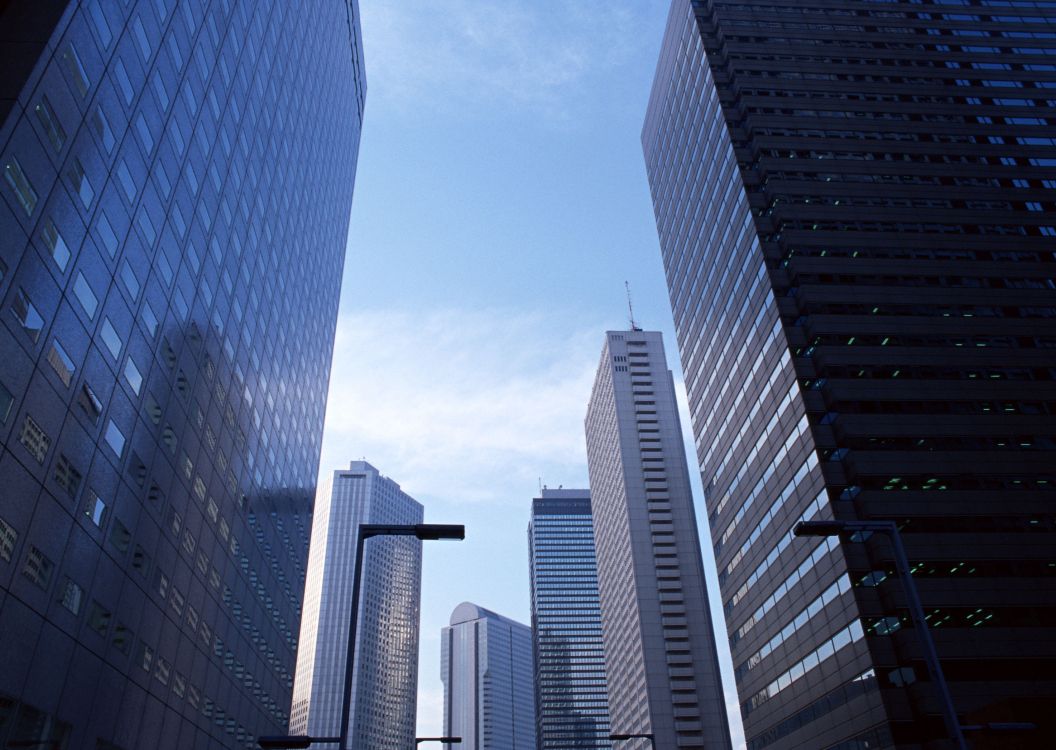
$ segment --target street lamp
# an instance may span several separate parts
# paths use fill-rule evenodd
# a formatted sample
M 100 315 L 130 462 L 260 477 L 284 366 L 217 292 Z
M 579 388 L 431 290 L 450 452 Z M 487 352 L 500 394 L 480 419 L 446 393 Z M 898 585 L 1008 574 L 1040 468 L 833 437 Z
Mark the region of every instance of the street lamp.
M 890 538 L 894 554 L 896 570 L 903 585 L 912 622 L 919 635 L 929 676 L 939 692 L 943 718 L 948 734 L 959 750 L 967 750 L 967 746 L 937 654 L 928 626 L 896 523 L 889 520 L 857 521 L 823 520 L 819 521 L 803 521 L 796 524 L 793 530 L 794 535 L 799 537 L 814 536 L 829 537 L 849 533 L 869 532 L 883 534 Z
M 444 736 L 442 737 L 422 737 L 416 738 L 415 743 L 416 746 L 424 742 L 439 742 L 445 744 L 461 744 L 463 738 L 454 736 Z
M 614 733 L 609 735 L 609 739 L 613 741 L 621 741 L 633 739 L 649 739 L 651 746 L 655 749 L 656 747 L 654 734 L 650 733 L 633 734 L 631 733 Z
M 258 745 L 265 750 L 284 748 L 308 748 L 311 744 L 326 743 L 337 743 L 340 750 L 348 750 L 348 726 L 351 704 L 352 681 L 358 612 L 361 572 L 365 539 L 377 536 L 413 536 L 420 540 L 463 540 L 465 536 L 465 525 L 443 524 L 389 525 L 377 524 L 360 524 L 358 530 L 356 556 L 353 571 L 353 588 L 345 673 L 341 728 L 339 737 L 283 736 L 258 737 Z M 461 742 L 461 738 L 441 738 L 453 742 Z

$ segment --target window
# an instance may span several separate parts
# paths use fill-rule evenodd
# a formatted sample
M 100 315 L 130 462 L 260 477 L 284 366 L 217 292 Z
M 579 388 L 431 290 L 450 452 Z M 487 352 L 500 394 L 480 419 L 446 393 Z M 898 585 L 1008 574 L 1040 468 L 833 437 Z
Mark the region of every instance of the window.
M 73 290 L 82 307 L 90 319 L 93 319 L 98 306 L 97 298 L 82 273 L 78 272 L 74 285 Z
M 35 107 L 35 113 L 51 144 L 56 152 L 61 152 L 66 139 L 66 133 L 60 125 L 47 97 L 43 95 L 41 99 Z
M 140 394 L 143 380 L 142 376 L 131 357 L 128 358 L 124 371 L 124 377 L 137 396 Z
M 105 115 L 100 107 L 97 107 L 94 113 L 90 118 L 90 122 L 107 154 L 112 154 L 116 141 L 113 132 Z
M 67 576 L 63 585 L 60 603 L 74 615 L 79 613 L 84 593 L 82 588 Z
M 127 655 L 133 638 L 131 630 L 119 621 L 115 626 L 111 642 L 119 651 Z
M 110 621 L 112 616 L 110 611 L 105 608 L 97 601 L 93 600 L 87 616 L 87 623 L 89 627 L 101 636 L 105 638 L 108 630 Z
M 75 369 L 73 362 L 59 343 L 57 339 L 54 339 L 47 356 L 47 361 L 51 366 L 59 378 L 67 388 L 70 386 Z
M 102 527 L 105 521 L 107 509 L 107 505 L 97 494 L 93 489 L 88 488 L 84 509 L 85 516 L 97 527 Z
M 100 335 L 106 347 L 116 360 L 119 356 L 123 343 L 108 317 L 105 317 L 100 330 Z
M 23 289 L 19 288 L 12 303 L 12 312 L 24 330 L 34 343 L 38 340 L 41 331 L 44 325 L 43 319 L 31 302 Z
M 40 588 L 46 591 L 50 584 L 51 574 L 54 566 L 51 560 L 37 547 L 31 546 L 22 571 L 23 575 Z
M 70 250 L 58 230 L 51 217 L 45 218 L 41 232 L 41 236 L 53 259 L 60 271 L 64 272 L 71 256 Z
M 20 441 L 37 461 L 40 464 L 42 464 L 50 447 L 50 439 L 39 425 L 27 414 L 24 421 L 20 435 Z
M 111 258 L 115 257 L 119 244 L 119 240 L 110 223 L 104 210 L 100 210 L 97 215 L 97 221 L 96 223 L 99 234 L 103 242 L 104 247 Z
M 86 383 L 82 383 L 81 391 L 78 395 L 77 402 L 93 424 L 97 424 L 102 410 L 102 405 L 92 388 Z
M 0 382 L 0 425 L 6 424 L 10 414 L 11 408 L 13 404 L 13 396 L 9 390 Z
M 148 303 L 144 303 L 141 313 L 143 321 L 146 327 L 149 337 L 153 338 L 156 334 L 158 326 L 158 320 L 156 315 Z
M 83 66 L 72 44 L 68 44 L 63 53 L 63 59 L 73 81 L 74 87 L 83 99 L 87 94 L 89 87 L 89 82 Z
M 31 216 L 38 200 L 37 194 L 34 190 L 16 158 L 12 156 L 5 166 L 5 176 L 6 180 L 14 192 L 17 199 L 27 216 Z
M 138 296 L 140 288 L 140 284 L 133 270 L 126 260 L 123 262 L 121 270 L 121 278 L 130 296 L 135 300 Z
M 72 157 L 67 175 L 75 192 L 79 197 L 84 207 L 89 208 L 94 197 L 94 192 L 88 179 L 82 164 L 77 157 Z
M 7 562 L 11 561 L 18 535 L 16 530 L 2 518 L 0 518 L 0 560 Z
M 56 462 L 53 476 L 55 481 L 67 494 L 71 499 L 76 497 L 82 477 L 81 473 L 75 468 L 69 458 L 65 454 L 61 454 Z
M 111 448 L 119 459 L 122 455 L 125 442 L 125 436 L 111 419 L 108 423 L 104 437 L 106 442 Z
M 109 538 L 110 543 L 117 552 L 122 556 L 128 551 L 131 541 L 131 532 L 119 519 L 115 519 L 111 527 Z

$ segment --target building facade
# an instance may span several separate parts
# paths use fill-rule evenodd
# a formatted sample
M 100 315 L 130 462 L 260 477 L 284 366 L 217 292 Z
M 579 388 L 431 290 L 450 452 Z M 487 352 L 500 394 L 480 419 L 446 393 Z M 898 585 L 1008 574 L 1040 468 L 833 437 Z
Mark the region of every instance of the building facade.
M 366 461 L 352 461 L 349 470 L 335 471 L 331 480 L 321 487 L 316 499 L 290 723 L 291 735 L 339 736 L 344 697 L 345 668 L 359 524 L 422 524 L 424 508 Z M 415 738 L 421 584 L 421 541 L 413 537 L 378 537 L 365 541 L 348 737 L 351 747 L 397 750 L 413 746 Z
M 444 686 L 444 735 L 462 737 L 460 747 L 466 750 L 536 750 L 536 729 L 532 661 L 532 630 L 527 626 L 466 601 L 453 610 L 449 626 L 441 630 L 441 676 Z
M 615 734 L 654 734 L 656 747 L 730 748 L 730 739 L 685 453 L 672 376 L 667 366 L 661 333 L 635 330 L 607 333 L 585 423 L 609 700 L 610 727 Z M 632 740 L 623 747 L 649 748 L 647 740 Z
M 605 660 L 597 577 L 597 565 L 589 490 L 543 488 L 539 498 L 533 499 L 528 533 L 538 748 L 542 750 L 562 750 L 574 748 L 610 748 Z
M 972 747 L 1041 747 L 1052 743 L 1053 725 L 1044 708 L 1056 697 L 1053 569 L 1045 559 L 1056 540 L 1056 517 L 1052 513 L 1056 436 L 1052 427 L 1056 298 L 1052 276 L 1056 151 L 1051 130 L 1056 104 L 1056 6 L 1035 2 L 739 2 L 674 0 L 642 137 L 690 407 L 749 748 L 936 748 L 946 733 L 886 538 L 798 539 L 790 534 L 795 522 L 815 518 L 894 520 L 898 522 L 961 724 L 1028 721 L 1037 728 L 1014 735 L 970 732 Z
M 0 488 L 0 745 L 81 748 L 254 748 L 256 735 L 286 732 L 311 514 L 365 89 L 356 5 L 268 0 L 88 0 L 74 3 L 3 3 L 5 78 L 0 99 Z

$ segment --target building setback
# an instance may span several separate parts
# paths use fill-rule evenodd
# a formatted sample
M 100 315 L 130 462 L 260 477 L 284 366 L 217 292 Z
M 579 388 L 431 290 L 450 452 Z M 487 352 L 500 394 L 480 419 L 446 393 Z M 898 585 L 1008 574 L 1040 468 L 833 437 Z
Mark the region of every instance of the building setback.
M 946 733 L 886 538 L 797 539 L 790 532 L 796 521 L 817 518 L 894 520 L 898 522 L 961 724 L 1030 721 L 1038 728 L 1015 735 L 969 732 L 972 748 L 1046 746 L 1054 740 L 1050 707 L 1056 697 L 1056 601 L 1051 554 L 1056 538 L 1053 510 L 1056 310 L 1052 265 L 1056 155 L 1051 127 L 1056 101 L 1056 7 L 1036 2 L 743 2 L 673 1 L 642 137 L 709 515 L 748 748 L 935 748 Z
M 531 520 L 528 529 L 538 750 L 562 750 L 570 748 L 610 748 L 605 662 L 597 577 L 597 567 L 589 490 L 544 488 L 532 502 Z
M 365 461 L 352 461 L 348 470 L 335 471 L 331 480 L 321 487 L 316 499 L 290 724 L 291 735 L 336 736 L 340 734 L 358 527 L 362 524 L 419 525 L 423 520 L 423 506 L 400 489 L 399 485 Z M 351 746 L 395 750 L 411 746 L 415 738 L 419 626 L 421 590 L 421 542 L 413 537 L 378 536 L 365 541 L 353 676 L 352 699 L 348 737 Z
M 441 677 L 445 688 L 444 707 L 444 736 L 460 736 L 463 750 L 536 750 L 536 726 L 533 687 L 531 628 L 468 602 L 464 602 L 453 610 L 449 626 L 441 630 Z
M 250 748 L 258 735 L 286 732 L 312 506 L 365 90 L 356 4 L 261 0 L 93 0 L 84 2 L 3 3 L 5 77 L 0 102 L 0 617 L 0 746 L 95 748 Z
M 612 733 L 626 734 L 653 733 L 657 747 L 730 748 L 730 741 L 685 454 L 672 377 L 667 365 L 660 333 L 635 330 L 607 333 L 586 417 L 586 436 Z M 649 748 L 647 740 L 625 742 L 628 748 Z

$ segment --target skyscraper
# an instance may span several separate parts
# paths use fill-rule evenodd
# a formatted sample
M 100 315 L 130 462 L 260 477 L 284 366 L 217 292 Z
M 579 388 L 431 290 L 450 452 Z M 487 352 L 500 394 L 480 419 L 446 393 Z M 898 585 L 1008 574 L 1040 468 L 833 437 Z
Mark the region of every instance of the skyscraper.
M 731 2 L 674 0 L 642 136 L 704 486 L 749 748 L 922 747 L 945 736 L 937 691 L 928 677 L 887 538 L 794 539 L 789 532 L 799 519 L 892 520 L 899 524 L 961 724 L 1031 721 L 1040 729 L 1015 735 L 973 734 L 973 748 L 1051 743 L 1056 682 L 1048 678 L 1056 665 L 1051 566 L 1044 551 L 1056 543 L 1052 348 L 1056 339 L 1052 263 L 1056 154 L 1050 126 L 1056 105 L 1056 7 L 1038 2 L 876 3 Z
M 335 471 L 331 480 L 320 489 L 316 500 L 290 724 L 292 735 L 339 736 L 344 696 L 345 670 L 359 524 L 421 524 L 424 508 L 366 461 L 352 461 L 348 470 Z M 412 746 L 415 738 L 421 574 L 421 542 L 413 537 L 378 536 L 365 542 L 353 677 L 352 700 L 348 738 L 352 747 L 398 750 Z
M 657 748 L 730 748 L 730 740 L 685 453 L 672 376 L 667 367 L 661 334 L 636 330 L 607 333 L 586 417 L 586 435 L 609 700 L 610 723 L 613 734 L 654 734 Z M 629 748 L 650 747 L 644 739 L 624 744 Z
M 571 748 L 610 748 L 604 649 L 602 639 L 594 535 L 589 490 L 544 488 L 532 502 L 531 520 L 528 529 L 538 750 L 565 750 Z
M 311 513 L 365 89 L 356 2 L 323 4 L 269 0 L 144 0 L 35 3 L 15 0 L 0 8 L 5 69 L 0 133 L 0 634 L 0 746 L 101 748 L 252 747 L 257 735 L 283 733 L 287 725 Z
M 465 601 L 453 610 L 449 626 L 441 630 L 441 678 L 445 686 L 444 709 L 444 736 L 460 736 L 463 750 L 536 750 L 536 732 L 532 663 L 532 633 L 529 627 L 471 603 Z

